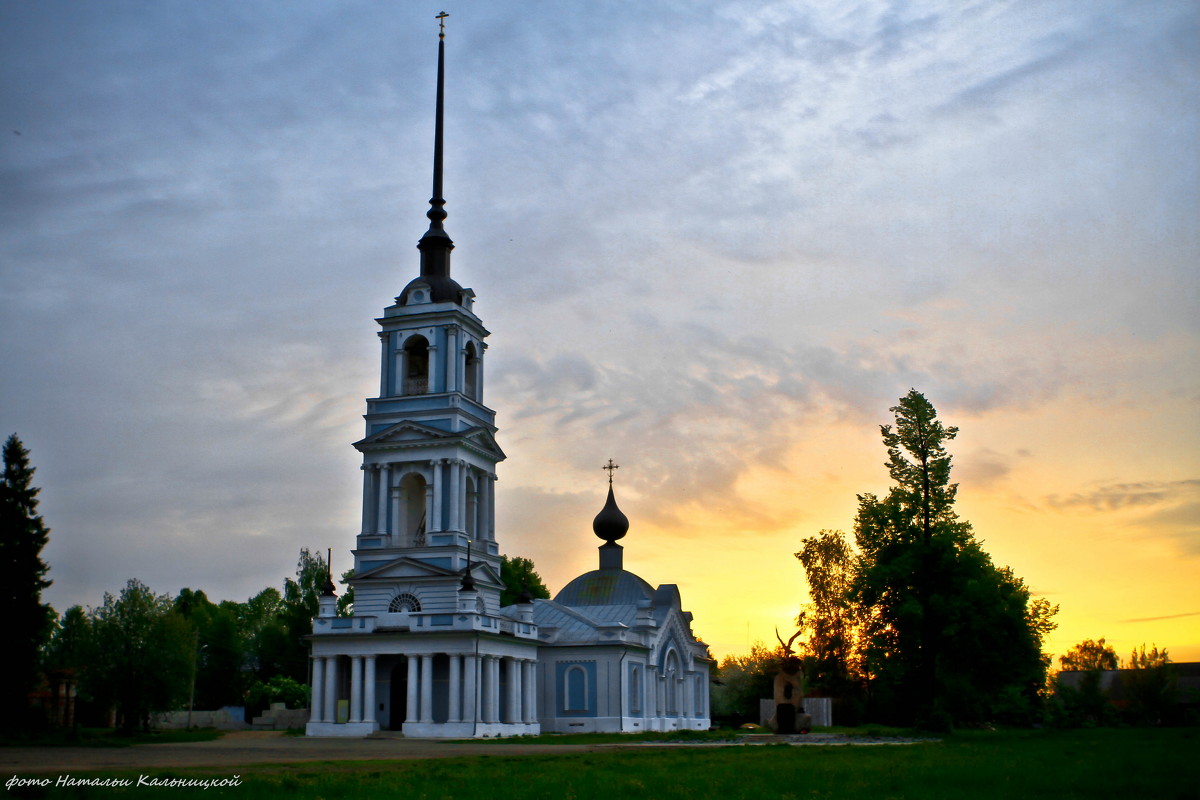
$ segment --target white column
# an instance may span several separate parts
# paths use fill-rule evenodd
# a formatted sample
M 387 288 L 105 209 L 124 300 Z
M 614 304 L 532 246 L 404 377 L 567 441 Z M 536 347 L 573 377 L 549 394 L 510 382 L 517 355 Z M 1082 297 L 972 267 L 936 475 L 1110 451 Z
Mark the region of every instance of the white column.
M 369 655 L 365 657 L 364 670 L 364 692 L 362 722 L 374 723 L 376 719 L 376 655 Z
M 681 716 L 686 717 L 695 717 L 695 683 L 694 676 L 687 674 L 683 680 L 684 684 L 684 688 L 683 692 L 684 700 Z
M 414 655 L 407 655 L 406 713 L 405 718 L 405 723 L 413 723 L 418 720 L 419 702 L 419 657 Z
M 326 657 L 324 700 L 324 722 L 337 722 L 337 656 Z
M 445 364 L 446 384 L 444 391 L 451 392 L 459 389 L 457 374 L 458 348 L 456 344 L 457 336 L 457 329 L 453 326 L 446 326 L 446 360 Z
M 480 656 L 480 669 L 479 682 L 480 686 L 479 701 L 479 719 L 486 724 L 495 721 L 491 716 L 491 656 Z
M 457 654 L 450 654 L 448 686 L 449 690 L 448 707 L 448 722 L 461 722 L 461 708 L 460 701 L 462 689 L 461 680 L 461 656 Z
M 390 465 L 379 465 L 379 476 L 377 484 L 377 508 L 376 531 L 379 535 L 387 534 L 387 501 L 390 490 Z
M 484 364 L 483 357 L 488 345 L 481 342 L 477 355 L 476 375 L 477 399 L 481 404 L 484 402 Z
M 439 387 L 437 383 L 437 359 L 438 347 L 435 336 L 428 346 L 427 389 L 428 394 L 440 391 L 444 391 L 444 387 Z
M 395 388 L 393 393 L 396 395 L 406 395 L 407 391 L 405 385 L 407 374 L 407 352 L 402 346 L 395 351 L 394 364 L 393 381 Z
M 350 704 L 348 722 L 355 723 L 362 721 L 362 656 L 352 655 L 350 663 L 351 686 L 350 693 Z
M 462 507 L 461 490 L 461 461 L 452 458 L 449 462 L 449 474 L 448 479 L 450 483 L 449 506 L 450 510 L 448 524 L 451 531 L 462 531 L 461 517 Z
M 420 706 L 421 710 L 419 721 L 423 723 L 433 723 L 432 713 L 433 697 L 432 678 L 433 668 L 433 654 L 421 655 L 421 667 Z
M 500 657 L 496 656 L 492 658 L 491 667 L 491 678 L 493 690 L 491 693 L 492 717 L 493 721 L 497 722 L 501 722 L 501 686 Z
M 388 357 L 390 341 L 390 334 L 383 332 L 379 332 L 378 335 L 381 341 L 381 373 L 380 396 L 385 397 L 389 395 L 388 378 Z
M 432 471 L 433 499 L 430 518 L 427 522 L 427 531 L 442 531 L 443 475 L 443 466 L 446 459 L 436 459 L 431 461 Z
M 514 658 L 506 658 L 508 678 L 508 693 L 507 713 L 504 721 L 508 723 L 517 723 L 521 721 L 521 677 L 520 662 Z
M 488 494 L 488 511 L 487 534 L 486 538 L 490 541 L 495 541 L 495 488 L 494 484 L 497 477 L 494 473 L 488 476 L 489 483 Z
M 372 480 L 373 476 L 369 466 L 364 464 L 360 468 L 363 473 L 363 491 L 362 514 L 362 521 L 361 534 L 367 534 L 371 532 L 370 525 L 370 518 L 372 506 L 373 493 Z
M 480 469 L 476 474 L 476 506 L 475 539 L 488 540 L 489 522 L 488 506 L 489 482 L 488 473 Z
M 427 482 L 425 486 L 425 524 L 426 534 L 433 529 L 432 524 L 432 511 L 434 507 L 434 487 L 432 482 Z M 429 540 L 425 538 L 425 544 Z
M 313 656 L 312 661 L 311 708 L 310 721 L 315 722 L 325 721 L 323 704 L 324 690 L 324 657 Z
M 524 697 L 522 721 L 529 725 L 537 722 L 536 697 L 536 679 L 535 675 L 536 663 L 532 660 L 527 660 L 522 663 L 523 668 L 522 683 L 524 691 Z
M 394 491 L 389 491 L 391 510 L 392 508 L 391 521 L 389 528 L 389 533 L 393 536 L 397 536 L 401 531 L 401 494 L 398 489 Z M 398 465 L 395 470 L 398 475 L 402 468 Z M 401 545 L 407 545 L 407 542 L 402 542 Z
M 479 655 L 469 653 L 465 658 L 463 697 L 463 720 L 469 722 L 475 722 L 479 720 L 478 687 Z

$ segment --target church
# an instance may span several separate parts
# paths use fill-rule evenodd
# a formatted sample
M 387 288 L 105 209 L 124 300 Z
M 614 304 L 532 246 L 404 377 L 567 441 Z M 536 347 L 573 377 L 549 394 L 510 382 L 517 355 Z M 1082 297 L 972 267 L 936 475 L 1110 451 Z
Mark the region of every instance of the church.
M 675 584 L 653 586 L 623 567 L 621 540 L 630 527 L 614 496 L 611 459 L 607 500 L 592 524 L 601 541 L 597 568 L 572 580 L 551 600 L 534 600 L 525 594 L 513 605 L 501 607 L 500 551 L 495 522 L 496 465 L 506 457 L 496 440 L 495 414 L 484 402 L 487 330 L 474 310 L 475 293 L 451 278 L 450 257 L 454 245 L 446 231 L 442 181 L 444 29 L 439 33 L 433 178 L 428 228 L 418 243 L 420 270 L 378 319 L 381 348 L 379 397 L 367 399 L 365 436 L 354 445 L 363 455 L 362 525 L 353 552 L 353 615 L 337 616 L 335 586 L 327 579 L 311 638 L 311 710 L 305 733 L 311 736 L 365 736 L 384 729 L 414 737 L 467 738 L 559 732 L 633 732 L 709 728 L 710 655 L 694 635 Z

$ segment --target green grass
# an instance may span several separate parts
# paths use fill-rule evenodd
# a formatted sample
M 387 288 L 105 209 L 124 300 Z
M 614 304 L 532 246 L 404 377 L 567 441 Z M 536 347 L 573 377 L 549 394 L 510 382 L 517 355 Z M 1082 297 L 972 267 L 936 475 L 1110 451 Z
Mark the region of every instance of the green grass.
M 159 743 L 184 743 L 216 740 L 225 733 L 211 728 L 156 730 L 126 734 L 114 729 L 102 728 L 81 728 L 77 730 L 55 730 L 29 733 L 24 735 L 0 738 L 0 746 L 29 747 L 103 747 L 122 748 L 140 744 Z
M 170 789 L 170 797 L 305 798 L 395 798 L 433 800 L 484 797 L 529 800 L 612 800 L 628 798 L 661 798 L 665 800 L 867 800 L 953 798 L 1020 800 L 1098 800 L 1102 798 L 1177 800 L 1200 797 L 1200 731 L 1194 729 L 1098 729 L 1071 731 L 975 731 L 947 736 L 943 742 L 900 746 L 760 747 L 619 749 L 583 754 L 478 757 L 419 761 L 327 762 L 239 769 L 154 771 L 155 777 L 241 777 L 242 785 L 228 789 Z M 145 788 L 76 790 L 34 789 L 9 792 L 12 797 L 104 797 L 145 794 Z

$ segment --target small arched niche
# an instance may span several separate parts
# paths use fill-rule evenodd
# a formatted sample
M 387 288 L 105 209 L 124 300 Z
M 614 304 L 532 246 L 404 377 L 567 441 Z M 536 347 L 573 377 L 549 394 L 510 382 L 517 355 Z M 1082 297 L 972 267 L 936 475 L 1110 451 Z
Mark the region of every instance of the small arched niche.
M 404 359 L 403 394 L 408 395 L 424 394 L 429 392 L 429 344 L 425 337 L 420 335 L 413 335 L 406 340 L 404 346 Z

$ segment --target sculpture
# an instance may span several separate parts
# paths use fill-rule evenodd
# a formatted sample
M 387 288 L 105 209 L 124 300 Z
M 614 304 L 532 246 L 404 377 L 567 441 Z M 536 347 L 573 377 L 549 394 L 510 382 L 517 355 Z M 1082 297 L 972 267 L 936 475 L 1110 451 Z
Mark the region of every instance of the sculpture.
M 776 634 L 780 642 L 783 654 L 780 669 L 773 682 L 773 698 L 775 705 L 775 713 L 768 721 L 768 725 L 776 734 L 787 735 L 798 733 L 806 734 L 811 730 L 812 722 L 811 715 L 804 713 L 803 698 L 803 683 L 804 677 L 800 658 L 793 653 L 792 645 L 801 632 L 801 627 L 785 644 L 777 629 Z

